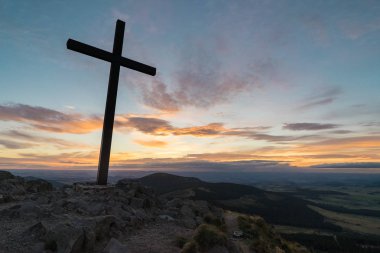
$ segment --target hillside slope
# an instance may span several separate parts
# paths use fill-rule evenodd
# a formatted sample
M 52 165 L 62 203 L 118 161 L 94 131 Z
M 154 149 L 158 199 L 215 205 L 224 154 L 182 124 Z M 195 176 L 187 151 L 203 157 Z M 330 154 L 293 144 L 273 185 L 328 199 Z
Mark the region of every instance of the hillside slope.
M 269 222 L 275 224 L 303 227 L 325 229 L 339 231 L 340 227 L 325 221 L 323 216 L 309 207 L 309 202 L 299 198 L 283 193 L 265 191 L 252 186 L 230 183 L 213 183 L 205 182 L 195 178 L 189 177 L 184 177 L 163 173 L 156 173 L 138 179 L 142 184 L 153 188 L 157 193 L 164 194 L 175 191 L 191 190 L 193 194 L 193 198 L 199 200 L 205 200 L 225 209 L 250 214 L 259 215 Z

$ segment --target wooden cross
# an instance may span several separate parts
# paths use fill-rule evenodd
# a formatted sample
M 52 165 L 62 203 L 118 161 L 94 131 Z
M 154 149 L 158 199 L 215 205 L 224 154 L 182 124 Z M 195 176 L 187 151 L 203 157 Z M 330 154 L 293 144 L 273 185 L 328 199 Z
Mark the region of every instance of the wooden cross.
M 154 76 L 156 73 L 156 68 L 122 57 L 123 40 L 125 27 L 125 21 L 117 20 L 116 25 L 114 41 L 112 53 L 68 38 L 67 45 L 68 49 L 82 53 L 111 63 L 109 80 L 106 104 L 103 126 L 102 138 L 100 152 L 97 177 L 97 185 L 106 185 L 107 183 L 111 147 L 114 119 L 116 102 L 118 86 L 120 67 L 121 66 L 145 73 L 146 74 Z

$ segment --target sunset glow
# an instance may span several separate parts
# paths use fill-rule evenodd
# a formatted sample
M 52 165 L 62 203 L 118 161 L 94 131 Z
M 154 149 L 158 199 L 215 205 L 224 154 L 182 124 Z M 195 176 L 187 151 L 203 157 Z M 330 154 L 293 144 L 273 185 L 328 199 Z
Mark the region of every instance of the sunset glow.
M 305 167 L 326 164 L 374 163 L 374 167 L 380 167 L 380 1 L 305 1 L 229 1 L 112 1 L 96 1 L 86 9 L 77 1 L 67 5 L 58 1 L 0 1 L 0 169 L 93 169 L 97 167 L 109 70 L 109 64 L 92 58 L 77 54 L 66 49 L 65 42 L 71 36 L 106 50 L 111 50 L 115 21 L 120 18 L 126 22 L 123 55 L 156 66 L 158 74 L 154 77 L 146 76 L 125 69 L 121 71 L 111 158 L 111 170 L 155 163 L 205 162 L 269 161 L 288 166 Z

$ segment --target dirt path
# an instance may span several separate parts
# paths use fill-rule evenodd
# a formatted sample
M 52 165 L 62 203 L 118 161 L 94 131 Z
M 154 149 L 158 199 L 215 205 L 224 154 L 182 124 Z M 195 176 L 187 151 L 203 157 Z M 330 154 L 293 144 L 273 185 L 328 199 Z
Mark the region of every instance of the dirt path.
M 229 211 L 225 211 L 224 213 L 224 217 L 227 228 L 227 234 L 228 236 L 232 241 L 235 245 L 236 247 L 239 251 L 239 253 L 250 253 L 249 247 L 248 246 L 243 239 L 235 239 L 233 236 L 233 232 L 237 230 L 239 230 L 238 223 L 237 219 L 240 214 L 233 212 Z

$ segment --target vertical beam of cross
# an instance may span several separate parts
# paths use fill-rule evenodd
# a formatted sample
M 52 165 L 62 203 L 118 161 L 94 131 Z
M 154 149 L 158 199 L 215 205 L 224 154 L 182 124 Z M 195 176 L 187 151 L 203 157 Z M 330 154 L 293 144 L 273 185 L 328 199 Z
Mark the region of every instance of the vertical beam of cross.
M 109 165 L 111 147 L 113 130 L 114 119 L 118 86 L 119 77 L 120 69 L 120 64 L 115 62 L 111 62 L 108 88 L 106 104 L 103 126 L 100 154 L 98 167 L 97 182 L 98 184 L 103 185 L 107 184 Z M 122 53 L 123 41 L 125 27 L 125 23 L 118 20 L 116 24 L 115 34 L 113 48 L 113 55 L 121 57 Z
M 115 111 L 118 86 L 120 66 L 122 66 L 154 76 L 157 70 L 153 67 L 122 57 L 123 40 L 125 27 L 125 22 L 117 19 L 113 48 L 112 53 L 102 50 L 80 42 L 70 39 L 67 42 L 67 48 L 71 50 L 76 51 L 91 56 L 107 61 L 111 62 L 110 72 L 107 96 L 103 127 L 101 146 L 99 159 L 97 179 L 97 184 L 102 185 L 106 185 L 107 183 L 111 148 Z

